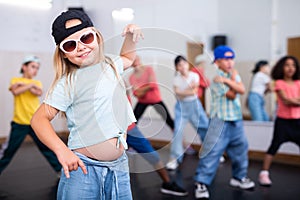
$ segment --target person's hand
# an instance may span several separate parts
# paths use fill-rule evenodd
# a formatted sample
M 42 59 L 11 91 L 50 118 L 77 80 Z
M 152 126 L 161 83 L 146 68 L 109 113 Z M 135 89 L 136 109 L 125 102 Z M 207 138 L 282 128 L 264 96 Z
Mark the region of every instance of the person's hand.
M 231 89 L 230 90 L 229 89 L 225 95 L 228 99 L 232 100 L 236 98 L 236 92 Z
M 31 84 L 30 85 L 30 89 L 37 90 L 39 90 L 40 89 L 41 91 L 41 88 L 33 83 Z
M 185 97 L 186 96 L 180 95 L 176 95 L 177 99 L 179 100 L 183 100 Z
M 122 36 L 124 36 L 128 33 L 132 34 L 133 43 L 134 42 L 138 42 L 140 38 L 141 39 L 144 39 L 144 36 L 140 28 L 141 27 L 136 26 L 138 25 L 132 24 L 130 24 L 126 26 L 123 31 Z
M 143 91 L 139 90 L 135 90 L 133 94 L 135 95 L 133 96 L 136 96 L 138 98 L 142 98 L 146 93 Z
M 81 159 L 70 150 L 68 148 L 66 151 L 62 151 L 61 153 L 57 155 L 57 157 L 62 166 L 64 173 L 67 178 L 70 178 L 70 176 L 69 172 L 74 171 L 76 171 L 78 168 L 79 167 L 81 168 L 84 174 L 87 174 L 87 170 L 86 167 Z

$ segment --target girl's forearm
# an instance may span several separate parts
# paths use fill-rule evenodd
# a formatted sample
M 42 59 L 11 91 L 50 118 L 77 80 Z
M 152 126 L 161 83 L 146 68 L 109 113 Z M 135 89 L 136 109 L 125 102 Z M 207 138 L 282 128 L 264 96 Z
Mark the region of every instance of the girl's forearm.
M 123 60 L 124 62 L 124 68 L 127 68 L 131 66 L 136 56 L 136 45 L 134 41 L 133 40 L 133 35 L 131 33 L 127 33 L 124 40 L 120 53 L 120 56 L 124 58 Z
M 41 119 L 37 119 L 33 118 L 31 124 L 32 127 L 34 131 L 38 137 L 41 141 L 43 143 L 49 148 L 57 155 L 58 154 L 65 149 L 67 149 L 67 147 L 63 142 L 58 136 L 54 130 L 51 124 L 46 122 L 45 121 Z
M 300 106 L 300 100 L 298 99 L 290 98 L 286 98 L 285 101 L 287 105 L 294 106 Z
M 193 95 L 197 94 L 197 89 L 188 88 L 190 89 L 186 89 L 182 91 L 175 91 L 176 95 L 183 97 L 193 96 Z
M 147 84 L 143 86 L 136 89 L 134 89 L 133 93 L 136 97 L 140 98 L 144 96 L 148 91 L 152 89 L 151 85 L 149 84 Z
M 152 86 L 151 84 L 146 84 L 141 87 L 137 89 L 136 90 L 144 92 L 146 92 L 152 89 L 151 85 Z
M 123 31 L 122 36 L 125 36 L 125 38 L 121 49 L 120 56 L 123 58 L 124 68 L 125 69 L 131 66 L 136 56 L 136 43 L 137 43 L 139 39 L 143 39 L 143 34 L 140 28 L 137 26 L 133 24 L 130 24 L 126 26 Z

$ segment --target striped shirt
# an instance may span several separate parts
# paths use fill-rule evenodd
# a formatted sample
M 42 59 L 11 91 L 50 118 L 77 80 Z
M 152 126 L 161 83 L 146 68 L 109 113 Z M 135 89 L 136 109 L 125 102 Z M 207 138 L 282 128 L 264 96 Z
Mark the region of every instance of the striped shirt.
M 229 99 L 225 96 L 226 92 L 230 89 L 226 84 L 212 82 L 210 89 L 211 89 L 211 98 L 212 96 L 211 109 L 210 116 L 213 117 L 217 117 L 225 121 L 233 121 L 240 120 L 242 119 L 242 115 L 240 99 L 240 95 L 238 94 L 237 94 L 235 99 L 231 100 Z M 218 68 L 217 73 L 218 75 L 226 78 L 230 79 L 231 75 L 230 73 L 226 73 Z M 238 74 L 236 77 L 236 82 L 241 82 L 241 78 Z

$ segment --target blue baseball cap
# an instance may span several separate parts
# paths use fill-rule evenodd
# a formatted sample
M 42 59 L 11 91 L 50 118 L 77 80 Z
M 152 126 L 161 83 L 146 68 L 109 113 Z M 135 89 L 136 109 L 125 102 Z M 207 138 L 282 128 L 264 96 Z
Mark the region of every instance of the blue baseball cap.
M 214 50 L 214 61 L 219 60 L 217 59 L 229 58 L 233 58 L 231 59 L 235 58 L 235 54 L 233 50 L 229 47 L 224 45 L 221 45 L 217 47 Z

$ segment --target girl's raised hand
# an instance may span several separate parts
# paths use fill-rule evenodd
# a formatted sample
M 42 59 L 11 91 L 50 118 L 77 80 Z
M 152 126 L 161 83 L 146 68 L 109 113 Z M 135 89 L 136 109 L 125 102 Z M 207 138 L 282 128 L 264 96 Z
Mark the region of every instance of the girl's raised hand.
M 122 33 L 122 36 L 124 36 L 128 33 L 132 34 L 133 43 L 134 42 L 138 42 L 140 38 L 141 39 L 144 39 L 144 36 L 141 30 L 141 28 L 134 24 L 128 24 L 124 29 Z

